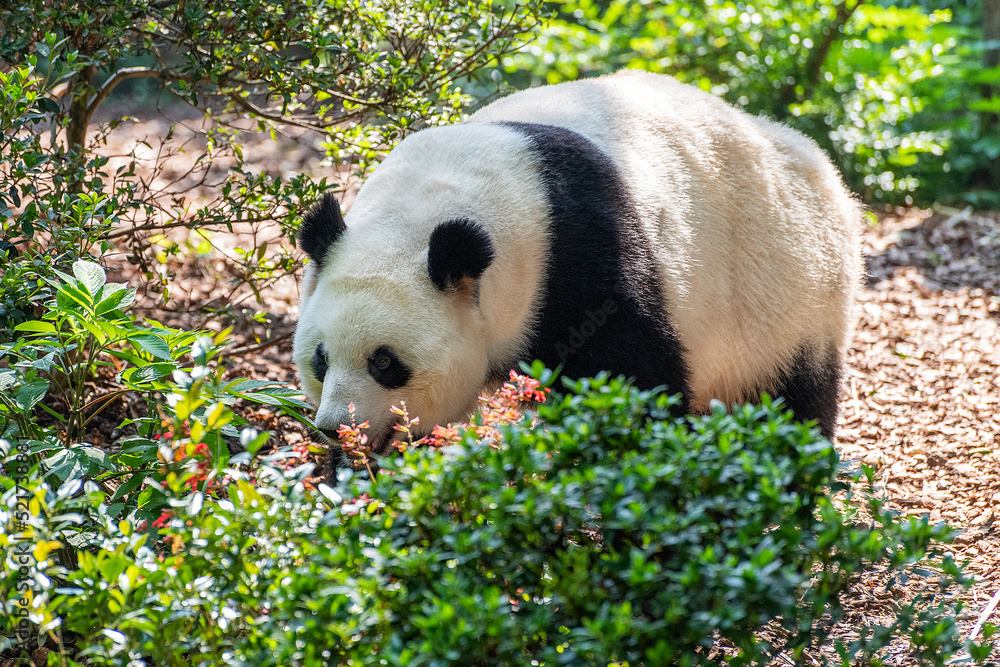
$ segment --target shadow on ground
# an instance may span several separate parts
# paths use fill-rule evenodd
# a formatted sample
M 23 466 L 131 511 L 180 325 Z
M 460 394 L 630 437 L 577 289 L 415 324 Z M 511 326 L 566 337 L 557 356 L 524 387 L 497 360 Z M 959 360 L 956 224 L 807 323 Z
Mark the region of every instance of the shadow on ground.
M 895 209 L 883 212 L 873 234 L 868 237 L 868 259 L 869 287 L 883 280 L 892 280 L 901 267 L 913 267 L 923 279 L 924 286 L 931 291 L 956 291 L 964 287 L 974 290 L 983 290 L 984 294 L 975 296 L 1000 296 L 1000 212 L 976 212 L 970 209 L 943 209 L 936 211 L 916 209 Z

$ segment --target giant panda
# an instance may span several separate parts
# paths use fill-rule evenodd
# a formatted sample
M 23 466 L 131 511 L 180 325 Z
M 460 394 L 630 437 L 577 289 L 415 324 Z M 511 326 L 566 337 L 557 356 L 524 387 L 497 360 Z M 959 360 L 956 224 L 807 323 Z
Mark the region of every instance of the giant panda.
M 316 406 L 315 424 L 331 438 L 355 406 L 357 422 L 369 421 L 369 438 L 377 454 L 391 448 L 396 417 L 389 407 L 403 403 L 424 429 L 469 417 L 480 394 L 501 383 L 519 362 L 537 359 L 575 379 L 606 371 L 631 377 L 640 388 L 660 386 L 683 394 L 685 411 L 705 412 L 713 398 L 728 404 L 759 400 L 762 392 L 783 397 L 799 419 L 816 419 L 827 438 L 834 434 L 842 360 L 849 337 L 853 297 L 862 273 L 859 236 L 863 213 L 827 157 L 811 140 L 781 124 L 748 114 L 707 93 L 664 75 L 624 70 L 614 75 L 525 90 L 495 101 L 457 125 L 424 129 L 401 141 L 362 186 L 346 218 L 334 197 L 327 197 L 304 217 L 299 244 L 311 259 L 304 274 L 294 354 L 305 393 Z

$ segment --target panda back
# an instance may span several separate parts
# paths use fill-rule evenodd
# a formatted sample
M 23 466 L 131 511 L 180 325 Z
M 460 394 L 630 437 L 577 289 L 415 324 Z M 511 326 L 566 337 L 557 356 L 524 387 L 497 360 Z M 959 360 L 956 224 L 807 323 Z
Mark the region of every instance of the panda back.
M 776 384 L 783 370 L 793 363 L 839 363 L 849 333 L 851 301 L 862 272 L 859 252 L 860 208 L 847 192 L 831 162 L 811 140 L 783 125 L 750 115 L 709 94 L 665 76 L 625 70 L 616 75 L 527 90 L 497 101 L 473 115 L 469 123 L 528 123 L 566 128 L 590 140 L 613 161 L 633 206 L 640 231 L 659 272 L 663 309 L 684 349 L 693 408 L 705 408 L 710 397 L 729 402 L 746 400 Z

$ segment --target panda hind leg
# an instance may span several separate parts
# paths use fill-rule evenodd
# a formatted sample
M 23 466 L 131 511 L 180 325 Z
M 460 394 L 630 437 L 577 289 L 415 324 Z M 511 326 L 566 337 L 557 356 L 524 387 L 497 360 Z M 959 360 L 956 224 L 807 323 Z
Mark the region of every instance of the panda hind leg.
M 787 407 L 791 409 L 797 421 L 817 420 L 823 437 L 833 440 L 838 412 L 838 400 L 841 375 L 841 366 L 840 357 L 832 346 L 818 348 L 814 347 L 802 347 L 791 363 L 779 377 L 775 394 L 783 398 Z

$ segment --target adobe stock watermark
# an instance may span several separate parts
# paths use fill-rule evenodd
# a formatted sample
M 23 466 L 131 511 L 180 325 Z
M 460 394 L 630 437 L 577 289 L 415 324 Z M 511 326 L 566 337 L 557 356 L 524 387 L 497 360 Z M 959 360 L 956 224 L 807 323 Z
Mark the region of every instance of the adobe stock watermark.
M 3 459 L 3 475 L 14 481 L 15 504 L 12 519 L 15 530 L 10 533 L 9 541 L 13 548 L 8 554 L 8 558 L 16 570 L 13 589 L 7 592 L 5 612 L 11 615 L 9 620 L 15 634 L 15 642 L 12 647 L 17 656 L 27 655 L 30 650 L 30 641 L 34 634 L 29 618 L 31 605 L 31 566 L 34 561 L 32 540 L 22 537 L 30 519 L 29 504 L 31 497 L 23 483 L 30 472 L 30 462 L 27 442 L 19 443 L 15 449 L 16 455 L 10 456 L 13 447 L 9 441 L 0 438 L 0 455 Z M 13 665 L 30 665 L 32 660 L 27 658 L 14 657 Z
M 609 317 L 618 311 L 618 304 L 614 299 L 608 298 L 602 303 L 600 308 L 595 310 L 585 310 L 586 319 L 577 325 L 569 328 L 569 335 L 565 342 L 558 342 L 555 347 L 561 364 L 585 345 L 587 341 L 597 333 L 599 329 L 607 323 Z

